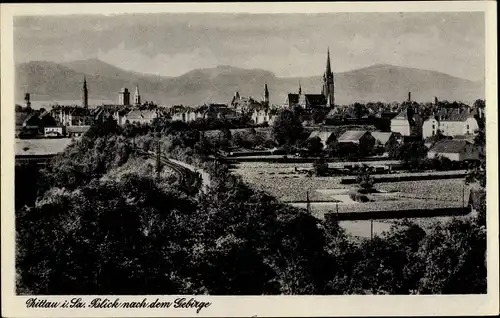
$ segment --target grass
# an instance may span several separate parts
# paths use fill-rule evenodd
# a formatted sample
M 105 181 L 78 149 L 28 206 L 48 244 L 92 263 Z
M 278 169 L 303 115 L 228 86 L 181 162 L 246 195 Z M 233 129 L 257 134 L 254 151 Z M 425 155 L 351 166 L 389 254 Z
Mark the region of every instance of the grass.
M 16 155 L 47 155 L 56 154 L 64 151 L 67 146 L 72 143 L 72 138 L 58 138 L 56 139 L 16 139 L 16 147 L 15 149 Z
M 243 180 L 259 189 L 266 191 L 283 201 L 306 201 L 308 191 L 310 201 L 334 201 L 336 193 L 357 188 L 357 185 L 345 185 L 340 183 L 342 177 L 318 177 L 314 176 L 310 177 L 295 171 L 294 167 L 310 167 L 312 164 L 292 164 L 243 163 L 237 166 L 233 173 L 241 175 Z M 397 209 L 393 206 L 410 206 L 418 208 L 425 206 L 430 208 L 445 205 L 462 204 L 462 196 L 464 183 L 463 179 L 439 179 L 435 180 L 409 181 L 376 183 L 375 188 L 379 193 L 368 194 L 369 199 L 374 202 L 359 203 L 363 209 L 385 209 L 384 205 L 391 205 L 390 210 Z M 465 185 L 465 200 L 470 189 Z

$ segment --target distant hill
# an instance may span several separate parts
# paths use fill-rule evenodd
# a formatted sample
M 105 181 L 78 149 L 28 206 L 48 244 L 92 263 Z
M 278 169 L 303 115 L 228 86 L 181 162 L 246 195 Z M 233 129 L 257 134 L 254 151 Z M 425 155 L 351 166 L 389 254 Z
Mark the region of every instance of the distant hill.
M 229 102 L 237 90 L 242 96 L 251 96 L 258 100 L 262 98 L 264 84 L 268 83 L 271 103 L 282 104 L 288 92 L 297 92 L 300 81 L 304 93 L 321 93 L 322 76 L 299 78 L 280 78 L 268 71 L 257 69 L 245 69 L 228 66 L 221 66 L 205 69 L 196 69 L 177 77 L 165 77 L 128 71 L 95 59 L 58 64 L 44 61 L 34 61 L 16 65 L 16 101 L 22 100 L 25 86 L 31 94 L 33 101 L 80 100 L 83 77 L 86 76 L 89 90 L 89 99 L 96 100 L 117 101 L 118 91 L 123 87 L 128 87 L 132 94 L 137 83 L 144 101 L 153 100 L 160 104 L 169 105 L 177 104 L 197 105 L 207 102 Z M 450 76 L 439 72 L 388 65 L 376 65 L 369 67 L 335 74 L 335 95 L 337 104 L 349 104 L 355 102 L 381 101 L 386 102 L 405 100 L 408 92 L 412 91 L 412 99 L 419 101 L 432 101 L 435 95 L 441 100 L 455 100 L 471 103 L 478 98 L 484 98 L 484 84 Z M 317 71 L 322 75 L 322 70 Z

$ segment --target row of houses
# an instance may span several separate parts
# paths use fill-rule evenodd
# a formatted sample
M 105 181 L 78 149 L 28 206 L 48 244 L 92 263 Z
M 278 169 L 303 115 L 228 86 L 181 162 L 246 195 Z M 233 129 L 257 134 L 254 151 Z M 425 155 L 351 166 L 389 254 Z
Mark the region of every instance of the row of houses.
M 243 108 L 246 110 L 241 112 L 242 108 L 238 111 L 223 104 L 209 104 L 197 108 L 177 106 L 172 107 L 168 115 L 172 121 L 192 122 L 198 119 L 219 119 L 232 120 L 237 119 L 244 115 L 249 115 L 254 124 L 259 125 L 267 124 L 272 125 L 276 117 L 277 113 L 276 109 L 272 109 L 268 107 Z
M 334 132 L 326 131 L 321 131 L 315 130 L 309 135 L 308 139 L 318 137 L 323 145 L 324 148 L 330 143 L 334 141 L 338 143 L 343 143 L 345 144 L 350 143 L 367 150 L 375 150 L 378 148 L 386 148 L 398 143 L 400 144 L 403 142 L 401 134 L 392 132 L 371 132 L 364 130 L 347 130 L 336 139 Z
M 404 136 L 409 136 L 413 135 L 420 136 L 424 139 L 439 134 L 446 136 L 474 135 L 480 127 L 478 120 L 484 116 L 481 110 L 468 107 L 454 108 L 443 108 L 436 111 L 426 118 L 419 112 L 418 107 L 410 105 L 405 108 L 391 120 L 391 131 L 400 133 Z
M 353 144 L 369 153 L 377 152 L 379 150 L 385 150 L 390 147 L 404 142 L 402 134 L 395 132 L 371 132 L 363 130 L 347 130 L 336 139 L 333 132 L 321 131 L 312 131 L 308 138 L 318 137 L 325 148 L 330 143 L 334 141 L 341 144 Z M 461 135 L 456 138 L 439 140 L 434 142 L 425 143 L 429 150 L 426 156 L 430 159 L 438 157 L 445 157 L 453 161 L 459 161 L 478 160 L 480 155 L 484 150 L 474 144 L 473 138 L 465 138 Z

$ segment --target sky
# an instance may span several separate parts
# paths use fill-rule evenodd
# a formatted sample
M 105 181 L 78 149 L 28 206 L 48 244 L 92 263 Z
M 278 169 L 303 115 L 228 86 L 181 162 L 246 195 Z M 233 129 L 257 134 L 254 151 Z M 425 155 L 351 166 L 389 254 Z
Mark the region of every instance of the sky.
M 485 71 L 485 25 L 483 12 L 443 12 L 439 13 L 334 13 L 312 14 L 248 14 L 200 13 L 101 15 L 40 16 L 16 17 L 14 21 L 14 54 L 16 63 L 41 60 L 59 62 L 96 58 L 127 70 L 169 76 L 178 76 L 196 68 L 210 68 L 219 65 L 228 65 L 251 69 L 255 68 L 268 70 L 280 77 L 317 76 L 324 72 L 327 48 L 329 47 L 333 72 L 341 72 L 378 64 L 388 64 L 432 70 L 471 80 L 483 80 Z

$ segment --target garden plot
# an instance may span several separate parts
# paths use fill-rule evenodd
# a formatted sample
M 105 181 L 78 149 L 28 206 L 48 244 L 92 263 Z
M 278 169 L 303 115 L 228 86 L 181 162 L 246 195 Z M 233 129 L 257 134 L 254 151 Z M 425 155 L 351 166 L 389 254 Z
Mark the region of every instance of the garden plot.
M 471 187 L 464 185 L 463 179 L 426 180 L 376 183 L 374 187 L 379 192 L 367 195 L 372 202 L 363 203 L 353 202 L 348 193 L 350 189 L 355 189 L 358 185 L 347 185 L 341 184 L 341 177 L 311 177 L 295 171 L 296 166 L 311 166 L 307 164 L 247 163 L 241 163 L 232 171 L 236 174 L 240 175 L 244 181 L 258 189 L 267 192 L 284 202 L 297 203 L 297 206 L 304 207 L 308 197 L 311 204 L 311 209 L 320 216 L 329 211 L 335 211 L 337 201 L 339 205 L 339 211 L 373 211 L 432 208 L 451 207 L 460 206 L 468 201 L 468 194 Z

